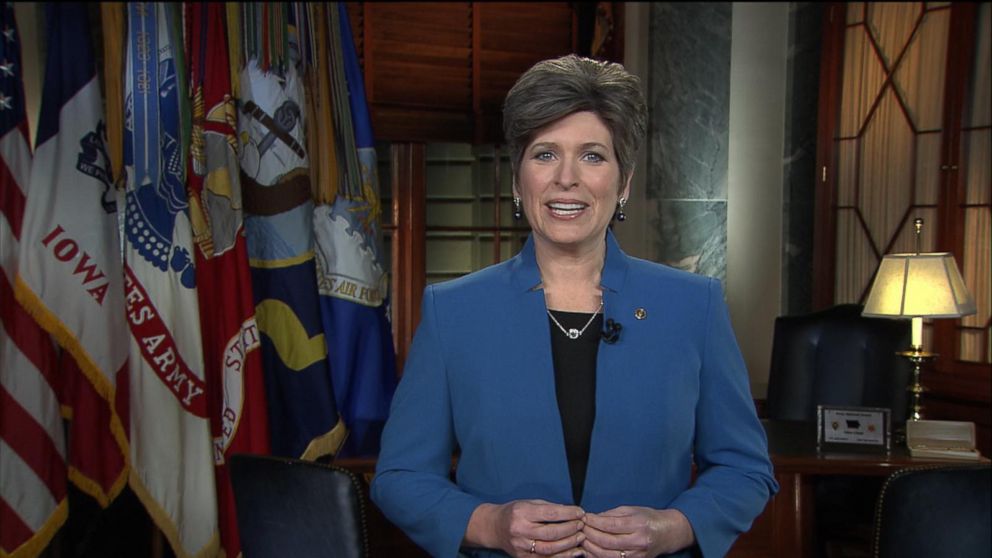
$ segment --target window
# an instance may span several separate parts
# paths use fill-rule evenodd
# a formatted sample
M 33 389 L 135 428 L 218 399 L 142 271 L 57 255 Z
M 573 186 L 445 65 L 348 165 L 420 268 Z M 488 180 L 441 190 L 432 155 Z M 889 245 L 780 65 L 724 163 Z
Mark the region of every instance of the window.
M 988 440 L 990 387 L 992 290 L 990 267 L 992 240 L 990 149 L 992 89 L 990 82 L 990 19 L 988 3 L 878 3 L 835 4 L 830 8 L 824 37 L 818 146 L 818 180 L 814 297 L 817 308 L 845 302 L 863 303 L 877 266 L 885 253 L 914 251 L 913 218 L 924 217 L 923 250 L 953 252 L 978 307 L 978 314 L 958 320 L 936 320 L 925 326 L 925 346 L 941 355 L 923 381 L 932 390 L 924 400 L 937 418 L 957 418 L 975 421 Z

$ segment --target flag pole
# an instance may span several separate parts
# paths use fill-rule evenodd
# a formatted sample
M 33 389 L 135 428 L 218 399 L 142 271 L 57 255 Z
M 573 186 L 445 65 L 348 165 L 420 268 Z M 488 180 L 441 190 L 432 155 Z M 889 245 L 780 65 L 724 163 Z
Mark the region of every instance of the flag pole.
M 104 76 L 106 100 L 107 138 L 107 150 L 110 163 L 111 177 L 117 188 L 123 188 L 123 117 L 124 113 L 123 98 L 123 71 L 125 48 L 124 4 L 116 2 L 101 2 L 101 13 L 103 32 Z
M 317 85 L 312 89 L 314 100 L 314 125 L 317 150 L 312 150 L 311 154 L 320 153 L 319 157 L 311 157 L 311 166 L 316 169 L 312 186 L 315 203 L 333 205 L 338 189 L 338 163 L 335 145 L 329 62 L 330 52 L 326 5 L 314 5 L 315 42 L 317 46 L 315 54 L 314 67 L 309 70 Z

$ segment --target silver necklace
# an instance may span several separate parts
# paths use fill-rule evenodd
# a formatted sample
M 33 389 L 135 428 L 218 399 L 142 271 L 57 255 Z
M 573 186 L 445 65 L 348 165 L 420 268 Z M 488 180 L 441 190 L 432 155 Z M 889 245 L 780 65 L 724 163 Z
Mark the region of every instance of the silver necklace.
M 558 328 L 570 339 L 574 340 L 580 337 L 594 320 L 603 307 L 603 302 L 602 300 L 596 312 L 594 312 L 582 329 L 570 328 L 566 330 L 562 325 L 555 317 L 549 309 L 547 309 L 548 315 Z

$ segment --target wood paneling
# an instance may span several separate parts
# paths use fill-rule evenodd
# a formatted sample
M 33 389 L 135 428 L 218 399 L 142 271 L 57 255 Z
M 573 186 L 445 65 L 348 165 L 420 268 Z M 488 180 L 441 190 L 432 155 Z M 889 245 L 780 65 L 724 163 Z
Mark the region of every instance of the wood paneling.
M 836 134 L 841 93 L 844 41 L 846 28 L 844 22 L 845 9 L 843 3 L 830 3 L 824 12 L 820 73 L 820 87 L 817 122 L 817 157 L 814 189 L 816 202 L 814 237 L 813 310 L 824 309 L 834 304 L 834 288 L 836 244 L 836 216 L 834 208 L 836 204 L 837 162 L 833 139 Z
M 425 173 L 423 164 L 425 148 L 424 144 L 397 143 L 392 146 L 391 158 L 393 162 L 392 173 L 393 210 L 396 226 L 392 264 L 393 300 L 405 302 L 400 304 L 394 303 L 393 333 L 397 360 L 397 372 L 401 374 L 412 338 L 420 318 L 420 303 L 425 284 Z
M 500 3 L 387 3 L 347 2 L 355 42 L 363 68 L 373 125 L 377 139 L 389 141 L 498 143 L 502 141 L 500 117 L 505 94 L 522 72 L 539 60 L 575 52 L 575 19 L 572 8 L 565 2 Z
M 480 82 L 481 110 L 485 113 L 499 113 L 506 93 L 520 75 L 537 61 L 573 52 L 573 21 L 571 8 L 566 3 L 529 3 L 526 9 L 519 9 L 519 4 L 494 2 L 476 3 L 476 14 L 480 21 Z

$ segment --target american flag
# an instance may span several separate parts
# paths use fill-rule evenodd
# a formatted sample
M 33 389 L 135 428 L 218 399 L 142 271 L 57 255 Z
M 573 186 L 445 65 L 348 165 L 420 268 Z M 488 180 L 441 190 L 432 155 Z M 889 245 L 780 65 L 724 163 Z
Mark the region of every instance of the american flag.
M 13 289 L 31 162 L 21 69 L 21 53 L 13 5 L 5 1 L 0 9 L 0 172 L 0 292 L 0 555 L 36 556 L 44 549 L 67 517 L 65 443 L 59 405 L 54 346 L 50 338 L 14 298 Z

